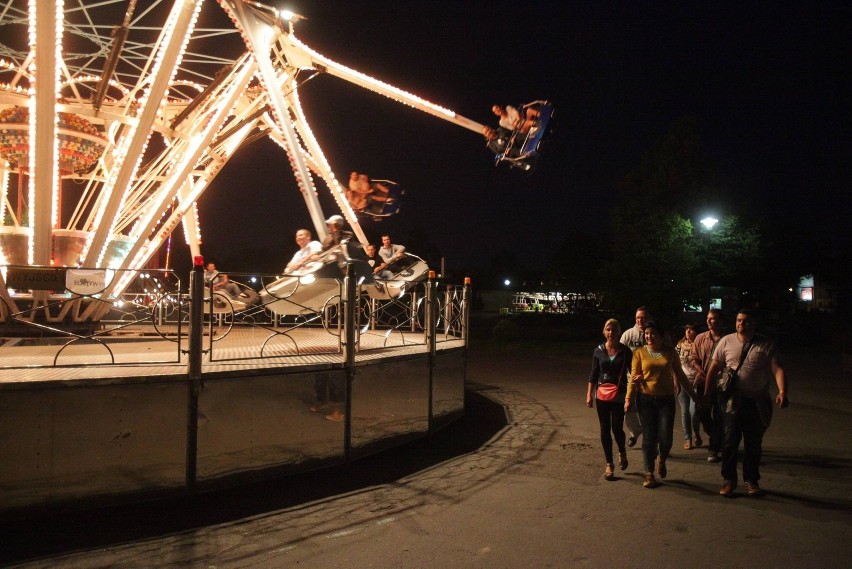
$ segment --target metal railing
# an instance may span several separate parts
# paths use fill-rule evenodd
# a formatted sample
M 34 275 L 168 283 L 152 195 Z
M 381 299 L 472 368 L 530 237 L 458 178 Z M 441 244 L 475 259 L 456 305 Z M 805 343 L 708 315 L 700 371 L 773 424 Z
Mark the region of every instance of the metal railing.
M 0 368 L 95 365 L 136 365 L 144 363 L 174 363 L 180 360 L 179 350 L 157 350 L 149 356 L 116 348 L 129 338 L 151 339 L 162 335 L 157 328 L 159 298 L 180 289 L 180 279 L 172 270 L 138 271 L 104 269 L 74 269 L 8 265 L 1 268 L 4 286 L 0 290 L 0 350 L 4 357 L 0 361 Z M 119 280 L 127 280 L 129 284 L 122 293 L 112 296 L 107 292 Z M 53 346 L 55 350 L 25 350 L 23 348 Z
M 342 362 L 351 353 L 366 353 L 403 348 L 433 351 L 436 343 L 466 339 L 466 329 L 469 285 L 445 285 L 432 279 L 409 282 L 361 282 L 356 276 L 309 281 L 296 275 L 262 275 L 230 272 L 230 280 L 252 292 L 236 296 L 204 286 L 186 293 L 174 270 L 121 271 L 106 269 L 79 269 L 77 275 L 97 274 L 101 280 L 88 283 L 88 288 L 52 281 L 50 290 L 0 287 L 0 369 L 69 366 L 182 363 L 193 349 L 190 321 L 194 302 L 200 306 L 199 343 L 200 365 L 309 356 Z M 124 292 L 110 299 L 104 293 L 117 278 L 130 282 Z M 2 272 L 34 269 L 29 267 L 6 266 Z M 347 306 L 351 306 L 351 331 L 347 331 L 348 317 Z M 152 342 L 144 349 L 139 349 L 141 342 Z

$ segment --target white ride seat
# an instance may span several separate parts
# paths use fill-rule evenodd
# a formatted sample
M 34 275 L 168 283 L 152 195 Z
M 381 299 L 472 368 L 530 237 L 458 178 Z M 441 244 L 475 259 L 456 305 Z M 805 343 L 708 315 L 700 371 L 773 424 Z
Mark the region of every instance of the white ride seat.
M 394 262 L 389 268 L 394 273 L 390 279 L 376 279 L 373 283 L 365 285 L 364 289 L 371 298 L 378 300 L 390 300 L 399 297 L 411 288 L 412 284 L 420 281 L 426 278 L 429 268 L 427 262 L 417 256 L 406 252 L 401 260 Z
M 344 274 L 341 265 L 344 267 L 348 259 L 346 243 L 341 244 L 320 254 L 319 258 L 297 270 L 286 274 L 263 288 L 260 294 L 261 303 L 276 316 L 299 315 L 321 312 L 325 307 L 339 304 L 342 278 Z

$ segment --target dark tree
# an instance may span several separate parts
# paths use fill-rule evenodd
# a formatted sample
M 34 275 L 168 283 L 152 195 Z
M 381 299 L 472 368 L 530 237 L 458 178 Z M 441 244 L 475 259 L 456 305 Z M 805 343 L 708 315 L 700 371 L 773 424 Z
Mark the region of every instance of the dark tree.
M 612 261 L 605 267 L 604 278 L 615 308 L 626 308 L 640 304 L 654 305 L 660 317 L 682 311 L 685 303 L 705 303 L 711 284 L 730 283 L 737 286 L 751 280 L 757 269 L 760 249 L 759 232 L 732 214 L 711 232 L 696 231 L 693 219 L 710 200 L 725 200 L 725 193 L 714 179 L 700 148 L 697 123 L 691 119 L 679 120 L 648 154 L 639 168 L 624 179 L 619 188 L 619 201 L 612 213 L 613 222 Z

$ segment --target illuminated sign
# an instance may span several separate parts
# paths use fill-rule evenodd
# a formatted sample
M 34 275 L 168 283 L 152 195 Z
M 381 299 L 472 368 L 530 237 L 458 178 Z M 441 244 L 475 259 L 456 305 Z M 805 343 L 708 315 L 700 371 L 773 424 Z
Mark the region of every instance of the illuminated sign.
M 66 268 L 62 267 L 57 268 L 49 267 L 16 267 L 10 266 L 7 271 L 6 282 L 8 288 L 18 290 L 49 290 L 64 291 L 66 287 Z
M 66 277 L 65 287 L 72 293 L 83 295 L 93 295 L 103 292 L 107 285 L 107 271 L 104 269 L 68 269 Z

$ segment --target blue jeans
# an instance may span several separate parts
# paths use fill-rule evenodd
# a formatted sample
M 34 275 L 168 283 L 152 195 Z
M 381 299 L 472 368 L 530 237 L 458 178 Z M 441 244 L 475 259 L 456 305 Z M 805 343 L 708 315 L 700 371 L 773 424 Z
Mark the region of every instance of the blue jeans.
M 645 470 L 650 473 L 654 473 L 654 466 L 658 453 L 663 462 L 668 458 L 672 446 L 674 417 L 676 410 L 675 395 L 656 397 L 639 393 L 637 398 L 638 410 L 643 428 L 643 441 L 642 448 Z
M 685 390 L 681 389 L 677 399 L 680 406 L 682 427 L 685 440 L 693 440 L 696 436 L 700 434 L 700 423 L 699 414 L 695 402 L 691 399 L 689 395 Z

